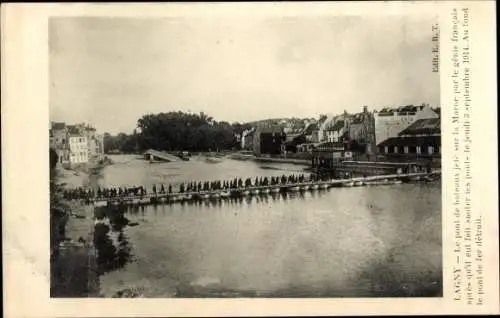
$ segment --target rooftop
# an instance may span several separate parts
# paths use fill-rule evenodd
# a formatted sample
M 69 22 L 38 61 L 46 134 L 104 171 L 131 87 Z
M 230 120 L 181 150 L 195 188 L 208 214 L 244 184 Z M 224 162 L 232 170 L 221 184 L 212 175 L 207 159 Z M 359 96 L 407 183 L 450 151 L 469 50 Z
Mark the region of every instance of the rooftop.
M 81 136 L 81 134 L 80 130 L 77 126 L 73 125 L 69 125 L 67 126 L 68 132 L 69 134 L 73 136 Z
M 416 112 L 422 110 L 425 106 L 426 105 L 421 105 L 417 106 L 413 105 L 405 105 L 407 106 L 393 107 L 386 107 L 379 111 L 378 113 L 381 114 L 386 114 L 399 113 Z
M 328 131 L 340 131 L 343 127 L 344 129 L 345 124 L 344 120 L 337 120 L 334 125 L 326 129 Z
M 52 125 L 52 129 L 55 130 L 62 130 L 66 128 L 66 124 L 63 122 L 53 122 Z
M 351 116 L 352 120 L 351 123 L 354 124 L 362 124 L 367 116 L 370 116 L 370 113 L 365 113 L 361 112 L 363 113 L 357 113 Z
M 405 146 L 412 147 L 430 145 L 441 145 L 441 136 L 423 136 L 419 137 L 415 136 L 410 137 L 396 137 L 390 138 L 377 145 L 378 147 L 391 146 L 396 146 L 401 147 Z
M 310 123 L 304 128 L 303 133 L 303 134 L 307 135 L 311 135 L 313 132 L 314 131 L 318 129 L 318 124 L 314 123 Z
M 440 134 L 441 130 L 440 126 L 441 122 L 440 118 L 430 118 L 426 119 L 420 119 L 416 121 L 398 134 L 401 135 L 408 135 L 429 134 Z

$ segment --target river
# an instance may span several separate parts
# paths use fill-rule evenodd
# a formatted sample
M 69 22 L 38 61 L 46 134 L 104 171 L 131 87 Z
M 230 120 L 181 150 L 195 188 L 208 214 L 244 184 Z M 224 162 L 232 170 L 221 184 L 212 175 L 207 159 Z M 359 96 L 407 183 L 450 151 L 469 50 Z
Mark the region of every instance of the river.
M 373 297 L 442 296 L 441 195 L 441 184 L 437 182 L 424 184 L 402 184 L 366 187 L 337 188 L 301 194 L 275 195 L 217 202 L 189 203 L 131 208 L 124 211 L 125 218 L 138 226 L 126 226 L 121 217 L 113 217 L 113 213 L 96 209 L 96 214 L 103 213 L 110 217 L 110 231 L 98 226 L 93 230 L 101 268 L 100 286 L 103 296 L 111 296 L 124 289 L 135 289 L 144 297 Z M 203 157 L 195 157 L 190 161 L 151 164 L 134 156 L 110 156 L 115 164 L 105 167 L 96 181 L 102 186 L 177 184 L 183 181 L 228 180 L 237 177 L 276 176 L 301 172 L 305 166 L 224 159 L 219 162 L 212 162 Z

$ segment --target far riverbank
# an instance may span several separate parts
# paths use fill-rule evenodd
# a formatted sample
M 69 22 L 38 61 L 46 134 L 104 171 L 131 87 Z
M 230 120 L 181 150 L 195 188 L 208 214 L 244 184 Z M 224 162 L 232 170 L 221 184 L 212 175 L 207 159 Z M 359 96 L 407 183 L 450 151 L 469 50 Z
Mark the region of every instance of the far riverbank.
M 229 154 L 229 158 L 237 160 L 251 160 L 261 162 L 287 163 L 291 164 L 295 164 L 304 165 L 311 164 L 311 160 L 306 159 L 288 158 L 263 157 L 259 157 L 252 154 L 232 153 L 233 154 Z

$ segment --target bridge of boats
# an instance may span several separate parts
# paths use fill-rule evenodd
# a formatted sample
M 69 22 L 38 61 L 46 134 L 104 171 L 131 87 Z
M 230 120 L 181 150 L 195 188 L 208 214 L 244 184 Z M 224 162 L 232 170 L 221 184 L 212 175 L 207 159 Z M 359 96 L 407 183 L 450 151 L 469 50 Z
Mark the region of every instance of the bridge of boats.
M 273 193 L 308 191 L 319 189 L 327 189 L 330 187 L 345 187 L 369 185 L 383 185 L 399 183 L 403 180 L 408 181 L 416 181 L 437 176 L 441 173 L 438 171 L 429 173 L 425 172 L 401 174 L 381 175 L 344 179 L 337 179 L 325 181 L 309 181 L 292 183 L 242 187 L 224 189 L 216 189 L 186 192 L 162 193 L 150 193 L 142 195 L 137 195 L 119 196 L 103 198 L 95 198 L 90 202 L 97 206 L 105 206 L 109 203 L 116 204 L 120 203 L 129 204 L 145 204 L 167 202 L 174 202 L 197 199 L 201 199 L 233 197 Z

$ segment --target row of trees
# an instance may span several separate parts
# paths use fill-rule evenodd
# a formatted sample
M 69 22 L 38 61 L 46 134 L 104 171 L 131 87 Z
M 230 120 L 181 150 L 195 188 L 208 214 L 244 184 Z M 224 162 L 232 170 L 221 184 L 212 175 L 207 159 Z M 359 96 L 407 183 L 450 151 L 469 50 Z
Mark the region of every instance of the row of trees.
M 218 122 L 211 117 L 203 113 L 198 114 L 179 112 L 173 112 L 154 114 L 148 114 L 143 116 L 138 120 L 137 125 L 139 132 L 135 131 L 129 135 L 122 133 L 115 136 L 106 133 L 104 136 L 104 149 L 106 153 L 113 151 L 117 151 L 128 153 L 152 149 L 170 151 L 200 151 L 236 149 L 240 146 L 236 137 L 241 134 L 244 130 L 252 127 L 248 124 L 230 123 L 222 121 Z

